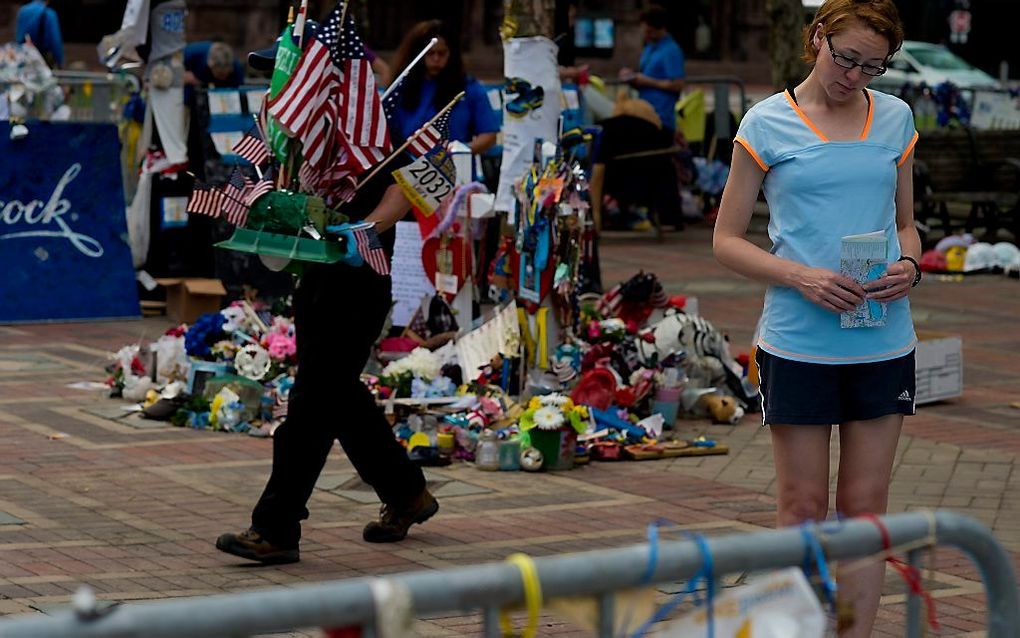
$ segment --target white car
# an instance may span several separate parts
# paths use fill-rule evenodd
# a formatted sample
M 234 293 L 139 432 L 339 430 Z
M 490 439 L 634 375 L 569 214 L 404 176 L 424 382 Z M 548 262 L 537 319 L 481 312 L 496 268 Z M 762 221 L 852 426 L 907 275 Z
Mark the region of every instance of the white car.
M 905 84 L 917 84 L 924 83 L 932 87 L 947 81 L 961 88 L 967 89 L 982 88 L 998 88 L 999 84 L 992 76 L 974 67 L 941 45 L 917 41 L 905 40 L 901 48 L 889 62 L 887 72 L 873 82 L 876 88 L 892 91 L 896 91 Z

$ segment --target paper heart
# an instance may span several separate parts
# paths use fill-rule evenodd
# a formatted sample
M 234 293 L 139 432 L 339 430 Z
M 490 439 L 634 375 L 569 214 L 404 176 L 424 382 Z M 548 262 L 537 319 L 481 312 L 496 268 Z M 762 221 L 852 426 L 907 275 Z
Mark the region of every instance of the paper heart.
M 443 294 L 447 302 L 452 302 L 458 292 L 463 286 L 467 277 L 473 272 L 473 254 L 466 240 L 461 237 L 454 237 L 449 239 L 445 248 L 448 267 L 444 273 L 440 268 L 442 239 L 438 237 L 427 240 L 423 245 L 422 252 L 422 264 L 430 282 L 436 287 L 437 291 Z M 443 277 L 447 275 L 457 278 L 455 282 L 451 277 Z

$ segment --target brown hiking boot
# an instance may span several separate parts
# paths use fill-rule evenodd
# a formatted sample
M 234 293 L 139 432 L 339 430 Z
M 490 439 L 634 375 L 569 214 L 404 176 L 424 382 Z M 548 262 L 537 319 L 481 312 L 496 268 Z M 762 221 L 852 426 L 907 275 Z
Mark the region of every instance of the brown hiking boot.
M 423 490 L 421 494 L 417 497 L 405 508 L 398 508 L 385 504 L 381 507 L 379 520 L 368 523 L 363 530 L 364 541 L 376 543 L 397 542 L 405 538 L 411 525 L 423 523 L 434 515 L 439 510 L 438 502 L 427 490 Z
M 217 549 L 236 556 L 266 564 L 285 564 L 299 562 L 299 550 L 297 546 L 290 548 L 275 546 L 253 529 L 248 529 L 238 534 L 229 533 L 221 535 L 216 542 Z

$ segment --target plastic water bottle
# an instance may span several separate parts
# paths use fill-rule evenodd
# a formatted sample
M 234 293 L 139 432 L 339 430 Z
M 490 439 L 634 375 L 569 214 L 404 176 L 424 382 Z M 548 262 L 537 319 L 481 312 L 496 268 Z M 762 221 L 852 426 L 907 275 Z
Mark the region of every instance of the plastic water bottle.
M 492 430 L 485 430 L 480 434 L 478 444 L 475 451 L 475 464 L 478 470 L 494 471 L 499 469 L 499 446 L 496 435 Z

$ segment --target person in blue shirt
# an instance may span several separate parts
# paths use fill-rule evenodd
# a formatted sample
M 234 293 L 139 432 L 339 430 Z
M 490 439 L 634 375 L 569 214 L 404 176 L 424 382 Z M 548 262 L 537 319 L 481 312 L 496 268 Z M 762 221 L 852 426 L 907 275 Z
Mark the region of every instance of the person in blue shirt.
M 62 37 L 58 17 L 54 9 L 50 8 L 48 0 L 34 0 L 19 8 L 16 20 L 16 36 L 15 41 L 20 44 L 28 40 L 33 44 L 48 63 L 56 68 L 62 67 L 64 63 L 64 54 Z
M 237 87 L 244 83 L 245 76 L 243 67 L 237 59 L 229 45 L 221 42 L 201 41 L 187 44 L 184 50 L 185 84 L 190 85 L 207 86 L 211 85 L 223 88 Z
M 768 285 L 757 333 L 755 361 L 758 366 L 764 425 L 769 425 L 775 463 L 778 526 L 825 520 L 829 511 L 831 429 L 838 425 L 839 451 L 835 511 L 841 518 L 886 512 L 891 475 L 904 416 L 915 412 L 915 334 L 908 295 L 921 278 L 918 260 L 922 247 L 913 218 L 912 153 L 918 137 L 910 107 L 897 97 L 867 89 L 870 80 L 882 74 L 905 37 L 894 0 L 825 0 L 804 36 L 804 59 L 814 65 L 805 81 L 754 105 L 742 119 L 736 135 L 732 163 L 715 226 L 714 253 L 723 266 Z M 853 607 L 854 624 L 840 638 L 870 637 L 882 587 L 884 562 L 879 560 L 839 577 L 839 600 Z M 746 236 L 760 188 L 769 206 L 769 250 Z M 875 253 L 855 261 L 850 236 L 874 234 Z M 856 312 L 876 321 L 852 321 Z
M 666 9 L 657 5 L 651 5 L 640 14 L 640 22 L 644 38 L 646 43 L 642 53 L 638 73 L 629 68 L 620 69 L 620 78 L 626 81 L 637 90 L 640 98 L 648 102 L 655 108 L 664 128 L 673 131 L 676 127 L 675 105 L 684 86 L 685 62 L 683 51 L 668 32 L 666 28 L 668 15 Z
M 459 141 L 469 145 L 473 154 L 482 154 L 496 143 L 496 135 L 501 125 L 490 104 L 485 90 L 477 80 L 465 73 L 458 35 L 440 20 L 429 20 L 417 24 L 407 33 L 395 55 L 391 72 L 397 77 L 434 36 L 438 42 L 401 82 L 397 107 L 389 123 L 394 144 L 400 144 L 431 119 L 462 90 L 466 95 L 451 110 L 449 124 L 449 141 Z

